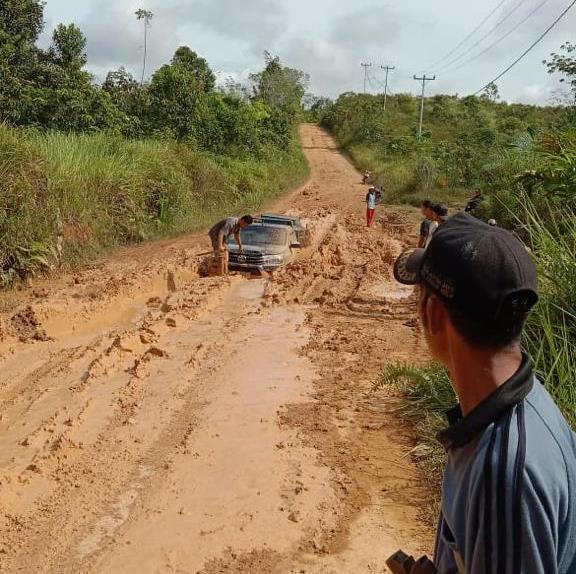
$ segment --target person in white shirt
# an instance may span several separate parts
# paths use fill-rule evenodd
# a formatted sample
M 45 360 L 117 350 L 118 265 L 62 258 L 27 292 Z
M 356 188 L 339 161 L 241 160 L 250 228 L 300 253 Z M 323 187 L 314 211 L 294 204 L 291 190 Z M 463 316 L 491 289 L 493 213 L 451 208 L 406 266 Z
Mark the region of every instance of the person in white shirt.
M 375 187 L 371 187 L 368 192 L 366 197 L 367 209 L 367 227 L 370 228 L 373 226 L 375 220 L 377 200 L 377 191 Z

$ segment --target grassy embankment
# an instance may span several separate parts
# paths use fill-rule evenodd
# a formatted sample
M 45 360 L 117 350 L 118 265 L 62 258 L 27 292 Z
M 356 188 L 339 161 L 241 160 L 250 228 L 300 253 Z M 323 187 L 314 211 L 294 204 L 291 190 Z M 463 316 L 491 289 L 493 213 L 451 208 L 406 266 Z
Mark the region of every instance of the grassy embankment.
M 258 209 L 265 201 L 302 182 L 307 175 L 308 167 L 295 135 L 289 148 L 283 151 L 273 148 L 261 159 L 240 159 L 195 151 L 174 141 L 150 140 L 130 140 L 104 133 L 84 134 L 44 133 L 0 126 L 0 286 L 9 284 L 19 277 L 61 266 L 75 266 L 106 250 L 121 245 L 205 229 L 215 220 L 225 215 Z
M 533 252 L 540 274 L 541 299 L 528 324 L 524 345 L 535 361 L 538 375 L 552 393 L 572 425 L 576 428 L 576 285 L 576 124 L 572 110 L 501 104 L 469 98 L 436 97 L 427 101 L 427 132 L 422 142 L 416 140 L 417 102 L 408 96 L 393 97 L 387 115 L 382 114 L 382 97 L 346 95 L 325 113 L 323 121 L 361 169 L 370 168 L 375 174 L 377 183 L 385 186 L 387 201 L 417 204 L 425 197 L 457 207 L 475 191 L 484 192 L 486 200 L 478 214 L 481 218 L 495 217 L 499 223 L 515 232 Z M 444 453 L 435 439 L 436 432 L 445 425 L 444 413 L 456 400 L 445 369 L 435 363 L 423 365 L 391 364 L 382 374 L 377 386 L 394 386 L 402 399 L 398 406 L 399 413 L 416 426 L 418 441 L 413 453 L 424 466 L 426 474 L 438 486 L 444 461 Z

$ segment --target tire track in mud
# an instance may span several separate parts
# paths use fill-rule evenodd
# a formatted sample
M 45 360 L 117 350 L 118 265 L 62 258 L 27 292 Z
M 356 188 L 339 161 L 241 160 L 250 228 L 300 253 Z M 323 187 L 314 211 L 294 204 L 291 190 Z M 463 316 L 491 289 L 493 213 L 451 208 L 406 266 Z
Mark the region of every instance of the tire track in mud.
M 410 212 L 383 209 L 379 228 L 367 231 L 363 225 L 363 191 L 358 175 L 325 133 L 312 126 L 305 126 L 302 139 L 313 170 L 309 184 L 278 202 L 277 210 L 298 214 L 310 224 L 314 241 L 300 259 L 265 282 L 235 277 L 228 279 L 199 279 L 195 254 L 204 251 L 206 240 L 192 237 L 127 250 L 71 278 L 65 278 L 20 297 L 20 305 L 1 318 L 0 341 L 0 572 L 59 573 L 233 572 L 238 573 L 343 573 L 382 572 L 385 558 L 402 545 L 413 552 L 430 550 L 431 539 L 419 525 L 420 478 L 407 457 L 412 440 L 395 421 L 388 397 L 371 393 L 373 381 L 384 363 L 421 354 L 422 342 L 416 325 L 412 292 L 396 288 L 391 276 L 391 262 L 410 237 Z M 24 331 L 18 332 L 10 318 L 19 315 Z

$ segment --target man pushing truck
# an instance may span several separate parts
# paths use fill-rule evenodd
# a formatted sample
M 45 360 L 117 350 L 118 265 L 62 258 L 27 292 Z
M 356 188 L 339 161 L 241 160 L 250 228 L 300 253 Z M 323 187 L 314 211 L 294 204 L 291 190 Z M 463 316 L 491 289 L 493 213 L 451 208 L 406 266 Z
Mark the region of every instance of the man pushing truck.
M 241 218 L 231 217 L 220 221 L 213 226 L 209 231 L 209 235 L 212 245 L 215 260 L 218 266 L 217 275 L 226 275 L 228 271 L 229 254 L 227 244 L 229 236 L 233 235 L 241 252 L 243 252 L 243 248 L 241 236 L 241 231 L 252 225 L 254 218 L 250 215 L 246 215 Z

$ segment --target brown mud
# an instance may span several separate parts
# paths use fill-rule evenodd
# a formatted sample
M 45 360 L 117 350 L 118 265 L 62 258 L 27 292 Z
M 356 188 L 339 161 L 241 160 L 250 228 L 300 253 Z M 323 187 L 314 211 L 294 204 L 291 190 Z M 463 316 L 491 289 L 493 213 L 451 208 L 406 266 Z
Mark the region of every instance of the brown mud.
M 431 552 L 430 530 L 421 524 L 421 509 L 426 500 L 422 478 L 410 459 L 411 437 L 395 418 L 387 394 L 372 392 L 374 380 L 385 363 L 419 356 L 424 346 L 416 321 L 413 291 L 399 288 L 391 277 L 391 264 L 403 246 L 414 242 L 412 213 L 398 208 L 380 207 L 377 227 L 367 231 L 364 221 L 364 190 L 358 173 L 338 151 L 332 139 L 316 126 L 303 126 L 302 139 L 313 172 L 306 186 L 270 206 L 279 211 L 297 214 L 310 226 L 313 241 L 294 264 L 266 279 L 200 277 L 198 255 L 210 247 L 205 237 L 193 236 L 125 249 L 77 274 L 39 282 L 23 293 L 3 295 L 0 307 L 0 573 L 151 573 L 384 573 L 384 560 L 401 546 L 412 553 Z

